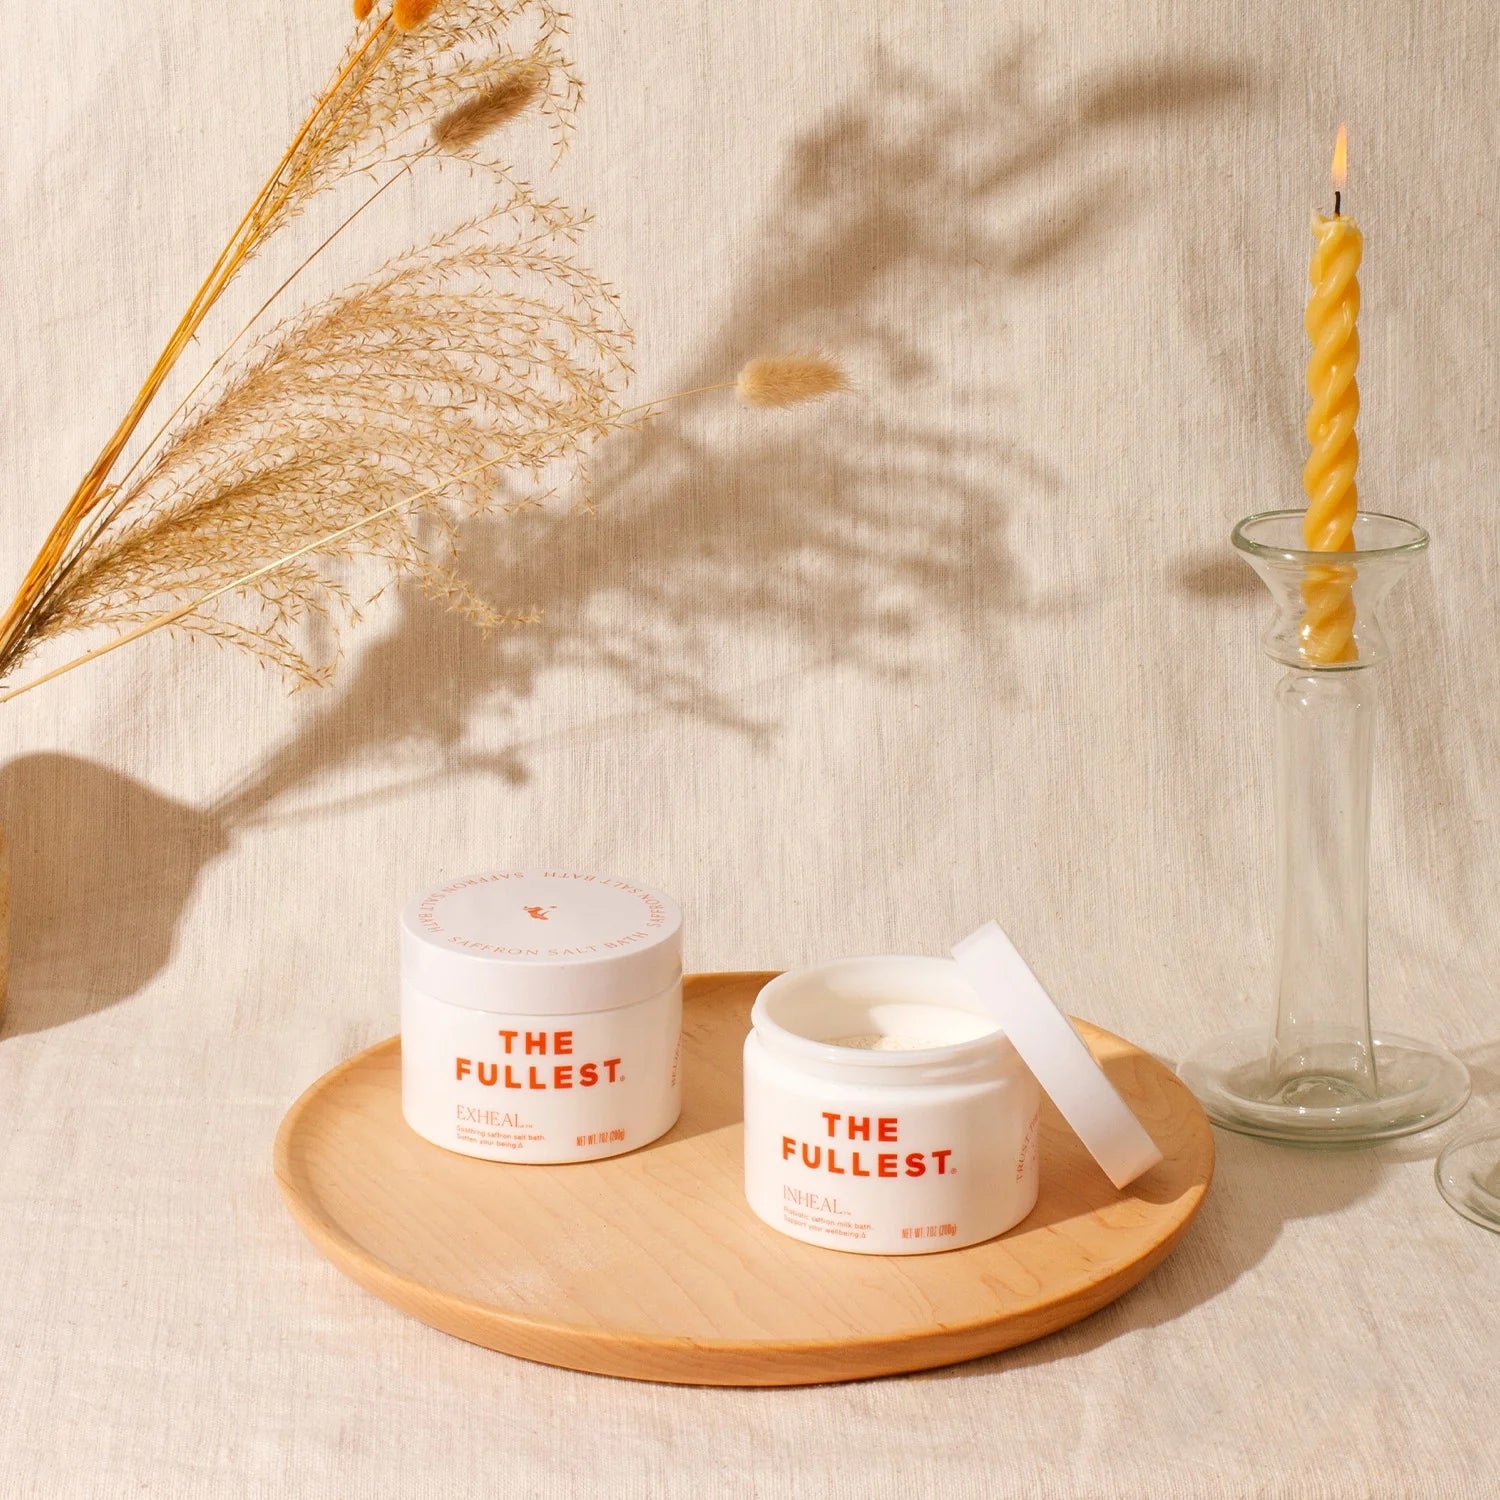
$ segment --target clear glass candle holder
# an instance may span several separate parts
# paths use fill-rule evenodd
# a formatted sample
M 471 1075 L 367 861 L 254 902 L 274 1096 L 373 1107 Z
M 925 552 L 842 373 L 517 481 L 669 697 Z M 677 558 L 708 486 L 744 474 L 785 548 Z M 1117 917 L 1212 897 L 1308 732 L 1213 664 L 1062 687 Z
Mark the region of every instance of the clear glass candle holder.
M 1276 609 L 1261 641 L 1268 655 L 1288 670 L 1276 688 L 1278 903 L 1275 1010 L 1271 1023 L 1219 1036 L 1192 1053 L 1178 1069 L 1215 1124 L 1275 1140 L 1314 1144 L 1371 1141 L 1425 1129 L 1453 1115 L 1469 1097 L 1468 1071 L 1448 1051 L 1431 1043 L 1371 1029 L 1368 986 L 1368 855 L 1374 731 L 1382 665 L 1390 655 L 1380 613 L 1394 585 L 1426 551 L 1428 536 L 1418 525 L 1396 517 L 1360 511 L 1354 531 L 1355 551 L 1333 554 L 1303 550 L 1300 510 L 1249 516 L 1234 529 L 1233 544 L 1269 587 Z M 1347 610 L 1353 604 L 1353 649 L 1332 663 L 1310 658 L 1309 620 Z

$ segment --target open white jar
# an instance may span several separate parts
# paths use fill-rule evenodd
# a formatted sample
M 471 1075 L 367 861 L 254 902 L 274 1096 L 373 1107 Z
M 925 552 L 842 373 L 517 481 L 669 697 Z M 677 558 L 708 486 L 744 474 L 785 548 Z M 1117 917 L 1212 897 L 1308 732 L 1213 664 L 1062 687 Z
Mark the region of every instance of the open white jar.
M 1000 1234 L 1030 1213 L 1038 1194 L 1039 1085 L 953 960 L 901 956 L 852 959 L 788 973 L 765 985 L 755 1003 L 744 1053 L 745 1194 L 753 1211 L 774 1229 L 811 1244 L 871 1254 L 924 1253 L 968 1246 Z
M 425 1139 L 455 1152 L 496 1161 L 560 1163 L 614 1156 L 647 1144 L 671 1128 L 680 1113 L 681 914 L 672 899 L 626 880 L 554 871 L 490 873 L 462 879 L 413 900 L 402 915 L 402 1108 L 408 1125 Z

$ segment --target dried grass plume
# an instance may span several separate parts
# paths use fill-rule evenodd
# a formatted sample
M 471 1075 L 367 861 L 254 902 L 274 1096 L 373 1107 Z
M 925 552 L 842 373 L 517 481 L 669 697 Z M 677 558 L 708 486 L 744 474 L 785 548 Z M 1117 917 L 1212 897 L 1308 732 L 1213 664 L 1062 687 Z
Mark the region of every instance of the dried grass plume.
M 53 525 L 0 621 L 0 703 L 161 628 L 239 648 L 301 683 L 324 682 L 339 658 L 338 627 L 393 578 L 407 578 L 482 629 L 526 623 L 533 615 L 478 599 L 451 566 L 460 524 L 473 515 L 533 507 L 556 488 L 586 493 L 588 449 L 599 439 L 647 420 L 666 401 L 734 388 L 753 407 L 788 407 L 845 389 L 845 375 L 830 359 L 800 355 L 752 360 L 736 379 L 625 407 L 632 339 L 614 291 L 582 262 L 578 248 L 586 217 L 532 191 L 491 146 L 496 129 L 529 110 L 549 121 L 555 149 L 565 145 L 582 88 L 563 49 L 566 17 L 551 0 L 396 0 L 388 15 L 356 30 L 344 56 L 226 244 L 123 417 Z M 493 208 L 390 259 L 368 279 L 268 329 L 241 356 L 229 357 L 302 270 L 382 194 L 440 155 L 455 159 L 487 189 Z M 362 199 L 218 353 L 176 407 L 157 425 L 158 397 L 225 288 L 322 193 L 356 182 Z M 104 626 L 120 633 L 16 687 L 16 666 L 56 636 Z M 376 0 L 351 0 L 357 22 L 376 16 Z M 137 432 L 149 412 L 156 431 L 143 442 Z
M 402 32 L 410 32 L 421 26 L 438 8 L 441 0 L 396 0 L 392 14 L 396 28 Z
M 441 149 L 453 152 L 469 151 L 490 134 L 521 114 L 539 98 L 547 82 L 548 70 L 537 58 L 527 58 L 517 63 L 486 89 L 442 116 L 433 128 L 432 142 Z
M 846 377 L 838 365 L 823 357 L 791 355 L 753 359 L 742 368 L 736 383 L 737 395 L 747 404 L 759 407 L 788 407 L 828 396 L 847 389 Z

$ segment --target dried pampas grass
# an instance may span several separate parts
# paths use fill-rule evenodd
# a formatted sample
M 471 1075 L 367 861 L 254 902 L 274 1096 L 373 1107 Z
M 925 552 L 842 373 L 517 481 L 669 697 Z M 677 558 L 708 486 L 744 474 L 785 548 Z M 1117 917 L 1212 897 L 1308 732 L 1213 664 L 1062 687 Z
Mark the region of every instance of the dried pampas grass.
M 581 88 L 561 45 L 564 18 L 548 0 L 398 0 L 382 20 L 372 0 L 354 0 L 358 29 L 342 61 L 217 259 L 127 412 L 53 527 L 0 623 L 0 682 L 48 641 L 75 631 L 114 625 L 121 634 L 0 695 L 0 702 L 166 626 L 245 650 L 300 683 L 324 682 L 337 661 L 336 629 L 317 633 L 328 649 L 310 652 L 306 624 L 356 618 L 360 571 L 409 578 L 484 630 L 527 623 L 533 615 L 480 600 L 450 566 L 458 526 L 466 515 L 531 506 L 553 485 L 585 486 L 587 449 L 600 438 L 649 418 L 663 401 L 623 406 L 632 339 L 613 290 L 583 265 L 577 251 L 584 218 L 530 190 L 495 151 L 496 137 L 523 114 L 543 117 L 559 150 L 565 143 Z M 458 160 L 502 185 L 497 208 L 390 260 L 374 277 L 271 329 L 236 364 L 221 350 L 180 405 L 122 468 L 121 459 L 168 377 L 230 281 L 319 194 L 355 175 L 374 173 L 377 183 L 303 266 L 406 172 L 435 157 Z M 756 360 L 714 390 L 736 389 L 752 406 L 783 407 L 844 389 L 843 372 L 825 358 L 790 356 Z M 268 309 L 297 275 L 296 271 L 262 305 Z
M 50 594 L 36 621 L 46 631 L 142 622 L 167 598 L 203 593 L 462 471 L 504 460 L 511 489 L 577 462 L 590 430 L 609 420 L 628 371 L 629 336 L 611 291 L 576 262 L 571 246 L 578 222 L 516 199 L 494 214 L 393 261 L 377 277 L 298 318 L 273 335 L 135 479 L 116 521 Z M 306 621 L 348 613 L 335 570 L 340 564 L 371 556 L 430 585 L 439 576 L 452 587 L 443 562 L 453 538 L 455 501 L 470 513 L 485 506 L 485 491 L 455 485 L 442 504 L 409 506 L 328 547 L 263 593 L 263 606 L 226 635 L 221 618 L 195 617 L 184 627 L 246 645 L 302 682 L 321 682 L 333 662 L 309 659 L 298 643 Z

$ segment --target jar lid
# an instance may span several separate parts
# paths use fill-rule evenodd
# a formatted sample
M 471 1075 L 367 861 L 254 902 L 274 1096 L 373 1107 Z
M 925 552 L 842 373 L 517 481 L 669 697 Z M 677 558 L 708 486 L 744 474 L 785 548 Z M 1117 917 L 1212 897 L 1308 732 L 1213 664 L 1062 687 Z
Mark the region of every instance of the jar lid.
M 602 875 L 549 872 L 494 872 L 463 878 L 411 900 L 403 913 L 401 927 L 402 972 L 407 982 L 437 1000 L 474 1009 L 536 1015 L 566 1014 L 623 1007 L 658 994 L 681 979 L 681 911 L 670 897 L 632 882 Z
M 954 947 L 953 954 L 983 1004 L 996 1016 L 1005 1032 L 1052 1101 L 1117 1188 L 1123 1188 L 1162 1160 L 1162 1154 L 1118 1091 L 1113 1086 L 1066 1015 L 1055 1004 L 997 922 L 989 922 Z

